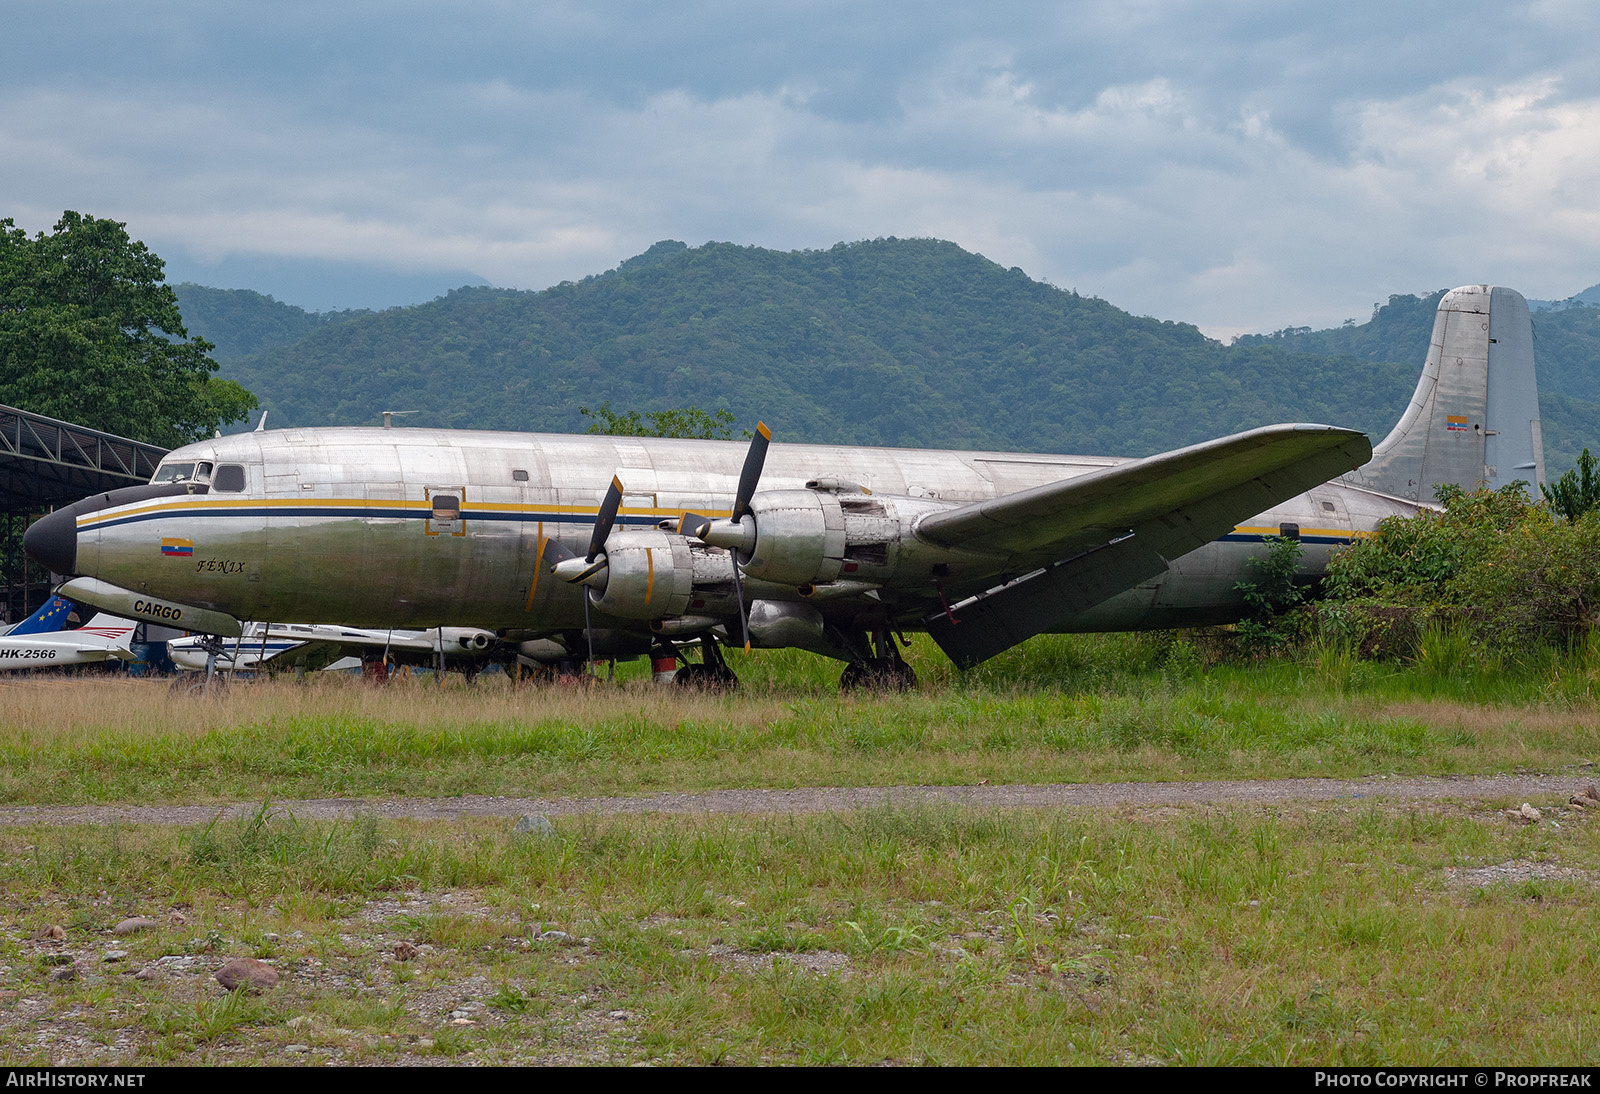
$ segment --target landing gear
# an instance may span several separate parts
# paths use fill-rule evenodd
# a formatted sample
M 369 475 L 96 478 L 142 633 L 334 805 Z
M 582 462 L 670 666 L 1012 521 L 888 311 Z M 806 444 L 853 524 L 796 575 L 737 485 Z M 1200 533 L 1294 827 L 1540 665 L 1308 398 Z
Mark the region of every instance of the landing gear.
M 688 663 L 678 669 L 674 681 L 680 687 L 709 691 L 732 691 L 739 686 L 738 679 L 723 659 L 720 648 L 714 638 L 708 634 L 701 638 L 702 659 L 701 663 Z
M 916 688 L 916 673 L 901 655 L 897 641 L 886 627 L 874 632 L 876 655 L 866 659 L 853 662 L 846 667 L 841 677 L 840 688 L 842 692 L 861 690 L 882 691 L 906 691 Z

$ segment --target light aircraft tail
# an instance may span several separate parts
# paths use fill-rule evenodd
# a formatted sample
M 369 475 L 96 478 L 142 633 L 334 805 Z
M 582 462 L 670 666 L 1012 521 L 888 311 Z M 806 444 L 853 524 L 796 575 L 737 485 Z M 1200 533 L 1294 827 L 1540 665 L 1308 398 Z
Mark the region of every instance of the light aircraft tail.
M 102 613 L 98 613 L 85 626 L 72 633 L 98 637 L 107 640 L 112 648 L 128 652 L 136 626 L 136 622 Z
M 1432 502 L 1436 486 L 1453 483 L 1469 490 L 1484 487 L 1496 489 L 1521 479 L 1535 490 L 1546 481 L 1529 308 L 1523 296 L 1510 288 L 1482 285 L 1458 287 L 1445 295 L 1439 304 L 1424 370 L 1408 408 L 1391 433 L 1375 447 L 1372 460 L 1344 478 L 1355 485 L 1418 501 Z
M 60 596 L 52 596 L 33 614 L 5 633 L 11 636 L 21 636 L 31 634 L 52 633 L 62 629 L 73 607 L 72 602 Z

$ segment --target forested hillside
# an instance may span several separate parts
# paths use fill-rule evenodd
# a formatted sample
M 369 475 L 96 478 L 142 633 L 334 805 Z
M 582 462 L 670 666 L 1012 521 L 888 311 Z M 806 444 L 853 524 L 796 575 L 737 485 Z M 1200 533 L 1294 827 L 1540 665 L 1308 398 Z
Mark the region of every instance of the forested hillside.
M 760 416 L 785 440 L 1143 454 L 1270 422 L 1302 419 L 1354 426 L 1381 437 L 1403 411 L 1421 366 L 1437 298 L 1395 297 L 1365 325 L 1246 338 L 1226 347 L 1186 324 L 1132 316 L 1107 302 L 1061 290 L 941 241 L 887 239 L 788 253 L 716 243 L 694 248 L 665 241 L 607 273 L 535 293 L 467 287 L 427 304 L 375 313 L 314 315 L 259 297 L 227 296 L 242 330 L 222 330 L 223 309 L 185 316 L 191 327 L 221 346 L 260 346 L 260 352 L 217 351 L 224 373 L 257 393 L 276 426 L 378 423 L 383 410 L 417 410 L 406 424 L 525 430 L 582 430 L 581 406 L 647 411 L 692 405 L 732 411 L 746 428 Z M 1539 343 L 1541 376 L 1568 376 L 1579 386 L 1546 421 L 1552 463 L 1578 439 L 1600 436 L 1599 375 L 1590 358 L 1567 368 Z M 1580 358 L 1593 337 L 1576 323 L 1560 337 Z M 1589 309 L 1538 316 L 1541 337 L 1547 322 Z
M 184 320 L 198 333 L 216 346 L 216 355 L 219 359 L 230 360 L 293 344 L 323 325 L 372 313 L 368 311 L 308 312 L 298 307 L 277 301 L 271 296 L 245 289 L 220 289 L 184 282 L 175 287 L 175 291 Z

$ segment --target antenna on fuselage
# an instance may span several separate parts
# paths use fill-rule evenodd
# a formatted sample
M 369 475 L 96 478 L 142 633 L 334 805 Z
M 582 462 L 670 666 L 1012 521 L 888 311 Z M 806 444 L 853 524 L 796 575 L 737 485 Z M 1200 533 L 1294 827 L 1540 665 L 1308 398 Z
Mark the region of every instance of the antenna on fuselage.
M 402 411 L 386 410 L 382 412 L 383 422 L 383 428 L 388 429 L 393 428 L 391 419 L 395 416 L 404 416 L 419 413 L 417 410 L 406 410 Z
M 265 430 L 265 423 L 267 419 L 268 411 L 264 410 L 253 432 L 260 432 Z

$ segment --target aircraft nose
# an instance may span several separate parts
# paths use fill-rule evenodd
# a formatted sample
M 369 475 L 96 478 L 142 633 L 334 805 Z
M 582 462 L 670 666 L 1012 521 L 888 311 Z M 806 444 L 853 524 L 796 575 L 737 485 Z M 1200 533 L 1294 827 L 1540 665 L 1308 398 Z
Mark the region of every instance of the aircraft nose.
M 75 574 L 77 547 L 76 513 L 71 505 L 39 519 L 29 527 L 23 537 L 23 546 L 28 556 L 54 573 L 68 575 Z

